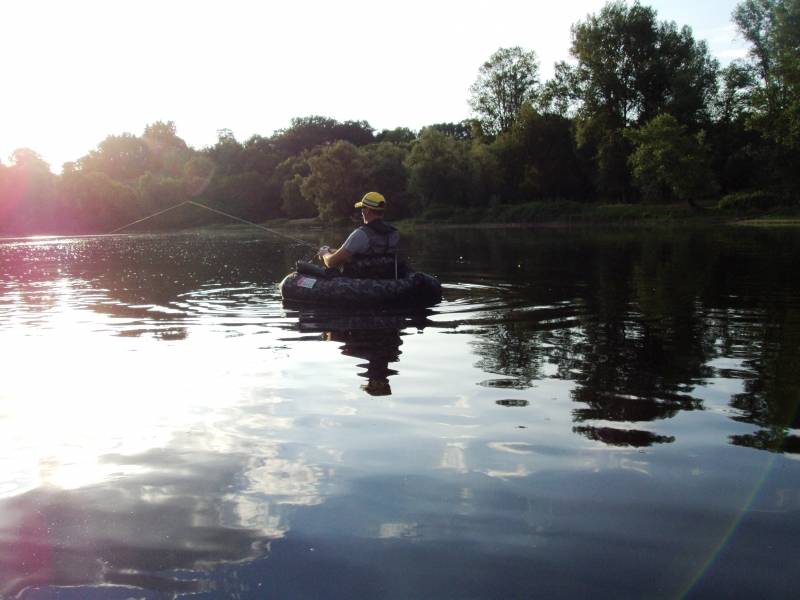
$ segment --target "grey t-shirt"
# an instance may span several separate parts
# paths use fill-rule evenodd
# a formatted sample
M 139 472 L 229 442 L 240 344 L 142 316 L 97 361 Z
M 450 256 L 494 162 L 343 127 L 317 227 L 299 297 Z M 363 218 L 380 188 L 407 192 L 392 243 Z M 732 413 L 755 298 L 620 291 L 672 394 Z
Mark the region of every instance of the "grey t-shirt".
M 358 254 L 365 253 L 369 247 L 369 237 L 362 229 L 355 229 L 348 237 L 341 247 L 353 254 Z
M 368 252 L 370 245 L 370 240 L 368 234 L 360 228 L 356 228 L 348 237 L 341 247 L 353 254 L 364 254 Z M 399 240 L 399 232 L 393 230 L 389 235 L 387 252 L 391 253 L 396 251 Z

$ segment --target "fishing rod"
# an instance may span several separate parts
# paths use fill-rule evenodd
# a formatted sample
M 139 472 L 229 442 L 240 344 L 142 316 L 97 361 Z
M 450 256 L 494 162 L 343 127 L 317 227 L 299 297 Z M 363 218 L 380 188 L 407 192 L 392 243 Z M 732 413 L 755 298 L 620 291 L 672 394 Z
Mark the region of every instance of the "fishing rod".
M 185 205 L 190 205 L 208 210 L 231 219 L 253 226 L 293 242 L 299 245 L 304 245 L 317 251 L 317 247 L 307 241 L 299 239 L 237 216 L 208 206 L 191 200 L 187 200 L 167 208 L 140 219 L 134 221 L 112 231 L 107 235 L 113 235 L 140 223 L 156 217 Z

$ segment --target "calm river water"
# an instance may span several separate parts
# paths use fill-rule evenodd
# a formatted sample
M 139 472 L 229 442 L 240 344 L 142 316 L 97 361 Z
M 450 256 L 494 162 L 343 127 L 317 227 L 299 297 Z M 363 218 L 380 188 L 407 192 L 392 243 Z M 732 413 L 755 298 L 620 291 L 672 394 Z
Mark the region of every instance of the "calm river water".
M 714 230 L 424 230 L 403 240 L 414 267 L 441 277 L 446 300 L 427 312 L 293 310 L 282 305 L 276 284 L 306 250 L 260 232 L 0 240 L 0 597 L 30 600 L 338 598 L 607 598 L 794 597 L 800 584 L 800 230 Z M 305 233 L 311 243 L 341 241 L 317 232 Z

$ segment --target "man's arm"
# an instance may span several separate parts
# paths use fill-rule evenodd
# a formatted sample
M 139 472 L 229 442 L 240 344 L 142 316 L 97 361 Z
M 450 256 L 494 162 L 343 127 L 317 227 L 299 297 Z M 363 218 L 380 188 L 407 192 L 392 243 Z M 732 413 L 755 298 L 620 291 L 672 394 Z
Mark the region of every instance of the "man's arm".
M 366 234 L 358 228 L 350 234 L 341 247 L 336 250 L 331 250 L 328 246 L 323 246 L 317 254 L 327 267 L 336 268 L 351 260 L 354 255 L 365 250 L 369 245 L 369 241 Z
M 319 256 L 327 267 L 336 268 L 349 261 L 352 257 L 352 253 L 347 250 L 343 247 L 333 251 L 324 248 L 320 250 Z

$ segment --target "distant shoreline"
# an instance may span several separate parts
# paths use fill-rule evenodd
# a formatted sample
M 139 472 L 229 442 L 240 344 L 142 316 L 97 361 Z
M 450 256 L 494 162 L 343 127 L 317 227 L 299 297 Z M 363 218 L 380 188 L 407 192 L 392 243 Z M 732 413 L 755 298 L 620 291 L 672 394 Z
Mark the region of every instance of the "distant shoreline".
M 392 221 L 399 229 L 409 231 L 432 228 L 449 229 L 554 228 L 622 225 L 629 226 L 672 226 L 680 224 L 714 225 L 800 226 L 800 207 L 783 207 L 767 212 L 753 211 L 747 212 L 725 211 L 713 206 L 701 206 L 698 211 L 685 204 L 659 205 L 636 204 L 578 205 L 571 203 L 533 203 L 527 205 L 515 205 L 500 208 L 520 211 L 522 218 L 511 220 L 493 219 L 487 217 L 470 220 L 461 218 L 428 220 L 411 218 Z M 349 224 L 325 224 L 314 218 L 293 220 L 283 219 L 265 222 L 267 226 L 291 229 L 310 228 L 328 229 L 345 227 Z
M 683 204 L 679 205 L 582 205 L 576 213 L 574 204 L 570 203 L 565 207 L 555 202 L 545 214 L 536 214 L 542 203 L 504 207 L 528 212 L 527 217 L 514 220 L 465 220 L 461 219 L 445 220 L 402 219 L 392 222 L 402 231 L 410 233 L 416 230 L 441 229 L 547 229 L 626 226 L 632 227 L 723 226 L 778 227 L 800 227 L 800 207 L 786 207 L 767 212 L 738 213 L 719 210 L 714 207 L 705 207 L 699 211 Z M 280 219 L 265 221 L 258 224 L 278 230 L 340 230 L 355 226 L 356 222 L 325 223 L 316 218 L 299 219 Z M 233 231 L 250 229 L 250 225 L 235 223 L 215 223 L 199 226 L 182 228 L 129 230 L 128 233 L 149 234 L 186 233 L 208 231 Z M 22 240 L 37 237 L 97 237 L 111 235 L 105 232 L 40 232 L 36 233 L 0 232 L 0 241 Z

